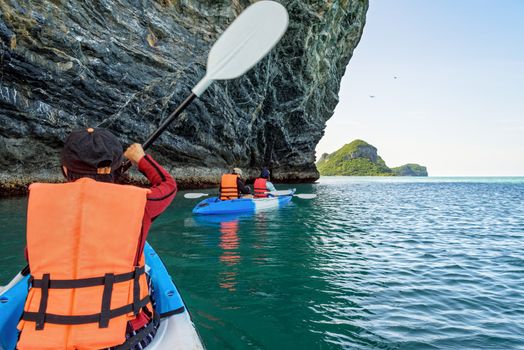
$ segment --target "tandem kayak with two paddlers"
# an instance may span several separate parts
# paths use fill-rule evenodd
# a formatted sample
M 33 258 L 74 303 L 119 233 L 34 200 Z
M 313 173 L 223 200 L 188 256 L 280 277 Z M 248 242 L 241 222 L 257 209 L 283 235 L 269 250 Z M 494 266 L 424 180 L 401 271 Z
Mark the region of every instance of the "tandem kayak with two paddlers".
M 272 196 L 265 198 L 242 198 L 226 200 L 221 200 L 217 197 L 207 198 L 196 205 L 193 210 L 193 214 L 204 215 L 221 215 L 226 214 L 249 213 L 275 208 L 281 208 L 290 202 L 295 192 L 295 188 L 287 191 L 278 191 L 283 193 L 277 196 Z

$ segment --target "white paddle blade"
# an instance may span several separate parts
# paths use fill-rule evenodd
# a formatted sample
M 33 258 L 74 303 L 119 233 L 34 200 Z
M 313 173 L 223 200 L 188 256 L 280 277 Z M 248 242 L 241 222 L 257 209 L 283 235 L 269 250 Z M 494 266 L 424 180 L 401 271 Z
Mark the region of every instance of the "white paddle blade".
M 312 199 L 317 197 L 317 195 L 315 194 L 298 194 L 296 195 L 295 196 L 302 199 Z
M 204 193 L 186 193 L 185 195 L 184 193 L 184 198 L 189 199 L 202 198 L 200 197 L 208 196 L 208 194 Z
M 268 193 L 272 195 L 275 196 L 286 196 L 291 195 L 293 194 L 293 190 L 281 190 L 277 191 L 272 191 Z
M 251 5 L 240 14 L 221 35 L 211 49 L 208 58 L 206 76 L 191 90 L 195 95 L 200 96 L 214 80 L 224 80 L 237 78 L 258 63 L 279 41 L 287 29 L 289 18 L 286 9 L 279 3 L 272 1 L 259 1 Z

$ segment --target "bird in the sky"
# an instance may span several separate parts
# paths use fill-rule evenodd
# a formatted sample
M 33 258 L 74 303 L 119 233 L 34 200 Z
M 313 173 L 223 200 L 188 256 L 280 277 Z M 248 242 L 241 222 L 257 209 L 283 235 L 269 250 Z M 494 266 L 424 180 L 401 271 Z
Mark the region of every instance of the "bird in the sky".
M 370 98 L 375 98 L 375 96 L 373 95 L 369 95 Z
M 396 76 L 393 77 L 395 80 L 399 78 Z

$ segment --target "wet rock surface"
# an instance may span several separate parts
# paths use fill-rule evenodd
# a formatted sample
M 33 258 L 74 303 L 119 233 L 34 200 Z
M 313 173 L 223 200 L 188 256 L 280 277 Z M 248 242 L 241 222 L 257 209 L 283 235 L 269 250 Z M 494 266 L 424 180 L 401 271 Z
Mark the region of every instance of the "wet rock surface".
M 208 51 L 220 34 L 251 2 L 238 0 L 226 1 L 139 1 L 127 0 L 69 1 L 54 0 L 44 1 L 0 0 L 0 192 L 18 191 L 33 181 L 60 181 L 59 151 L 67 134 L 75 128 L 102 127 L 110 129 L 126 144 L 143 141 L 190 92 L 191 88 L 203 77 Z M 242 78 L 213 84 L 200 99 L 194 102 L 151 148 L 151 153 L 175 176 L 182 187 L 196 187 L 217 182 L 221 174 L 234 166 L 243 168 L 249 177 L 255 177 L 262 166 L 270 166 L 275 181 L 312 181 L 319 177 L 315 165 L 315 148 L 337 103 L 340 80 L 362 33 L 368 0 L 305 1 L 281 1 L 290 14 L 290 26 L 282 40 L 272 52 Z

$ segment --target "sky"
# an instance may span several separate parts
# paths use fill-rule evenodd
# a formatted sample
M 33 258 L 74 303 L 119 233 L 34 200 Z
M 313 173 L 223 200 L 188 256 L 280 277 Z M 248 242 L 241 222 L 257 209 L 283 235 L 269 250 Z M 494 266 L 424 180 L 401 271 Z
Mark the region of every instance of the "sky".
M 324 136 L 316 148 L 318 158 L 323 153 L 331 153 L 355 139 L 362 139 L 377 147 L 379 154 L 390 168 L 411 162 L 427 166 L 430 176 L 524 176 L 524 0 L 371 0 L 364 32 L 342 79 L 338 105 L 332 118 L 328 121 Z

